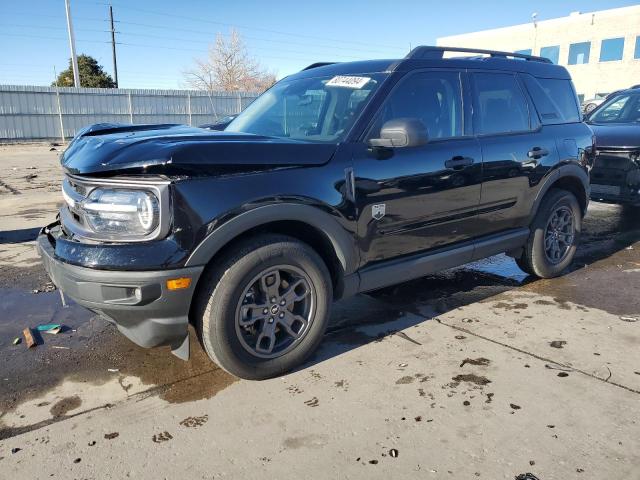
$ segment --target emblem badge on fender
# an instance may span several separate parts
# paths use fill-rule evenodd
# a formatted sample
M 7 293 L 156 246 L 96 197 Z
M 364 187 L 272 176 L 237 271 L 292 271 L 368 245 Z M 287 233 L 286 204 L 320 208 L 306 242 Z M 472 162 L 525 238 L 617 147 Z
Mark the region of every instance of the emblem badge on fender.
M 374 204 L 376 205 L 372 205 L 372 216 L 375 220 L 379 220 L 382 219 L 385 215 L 386 205 L 384 204 Z

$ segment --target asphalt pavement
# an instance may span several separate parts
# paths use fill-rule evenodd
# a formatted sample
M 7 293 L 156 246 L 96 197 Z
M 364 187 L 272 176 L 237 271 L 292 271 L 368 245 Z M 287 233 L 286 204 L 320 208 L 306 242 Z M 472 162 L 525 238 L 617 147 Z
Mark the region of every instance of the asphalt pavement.
M 528 471 L 541 479 L 640 479 L 640 298 L 640 213 L 593 202 L 586 217 L 576 263 L 564 277 L 535 281 L 521 272 L 510 257 L 500 256 L 336 303 L 327 336 L 318 354 L 294 373 L 263 382 L 240 381 L 210 363 L 192 332 L 192 359 L 184 363 L 164 348 L 145 350 L 134 345 L 103 320 L 74 303 L 64 306 L 37 259 L 33 241 L 39 227 L 53 219 L 61 199 L 56 147 L 40 146 L 0 146 L 1 179 L 0 184 L 0 478 L 247 478 L 358 478 L 511 479 Z M 12 344 L 24 328 L 50 323 L 66 326 L 58 335 L 40 334 L 38 347 Z

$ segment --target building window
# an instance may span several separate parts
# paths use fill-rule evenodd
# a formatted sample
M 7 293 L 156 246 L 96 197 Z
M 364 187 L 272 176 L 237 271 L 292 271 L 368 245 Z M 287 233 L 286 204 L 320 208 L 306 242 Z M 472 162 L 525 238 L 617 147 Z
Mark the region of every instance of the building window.
M 584 42 L 580 43 L 570 44 L 568 64 L 571 65 L 582 64 L 586 64 L 589 62 L 590 46 L 590 42 Z
M 551 60 L 554 64 L 558 64 L 559 60 L 559 54 L 560 46 L 549 46 L 547 47 L 542 47 L 540 50 L 540 56 Z
M 637 36 L 636 39 L 635 45 L 635 49 L 634 58 L 636 59 L 640 59 L 640 36 Z
M 624 45 L 624 38 L 614 38 L 602 40 L 601 45 L 600 58 L 600 62 L 613 61 L 622 60 Z
M 527 55 L 531 55 L 532 53 L 532 49 L 524 49 L 522 50 L 518 50 L 514 51 L 514 53 L 519 54 Z

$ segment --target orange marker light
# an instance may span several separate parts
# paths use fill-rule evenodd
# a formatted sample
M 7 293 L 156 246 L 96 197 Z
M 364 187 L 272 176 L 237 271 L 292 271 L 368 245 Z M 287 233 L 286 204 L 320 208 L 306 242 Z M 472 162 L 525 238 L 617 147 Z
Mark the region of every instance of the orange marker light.
M 191 278 L 187 277 L 180 277 L 182 278 L 171 279 L 166 281 L 166 285 L 168 290 L 176 290 L 189 288 L 191 282 Z

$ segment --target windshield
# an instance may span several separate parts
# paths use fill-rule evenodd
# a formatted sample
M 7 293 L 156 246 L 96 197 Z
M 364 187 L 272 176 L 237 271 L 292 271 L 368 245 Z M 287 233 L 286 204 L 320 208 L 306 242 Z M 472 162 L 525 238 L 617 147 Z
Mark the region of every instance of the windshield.
M 250 133 L 259 135 L 281 137 L 313 142 L 338 143 L 343 139 L 364 107 L 387 75 L 378 73 L 370 74 L 308 78 L 279 82 L 259 97 L 227 127 L 225 131 Z
M 588 118 L 589 123 L 629 123 L 640 122 L 640 92 L 638 93 L 627 93 L 616 95 L 607 101 Z

